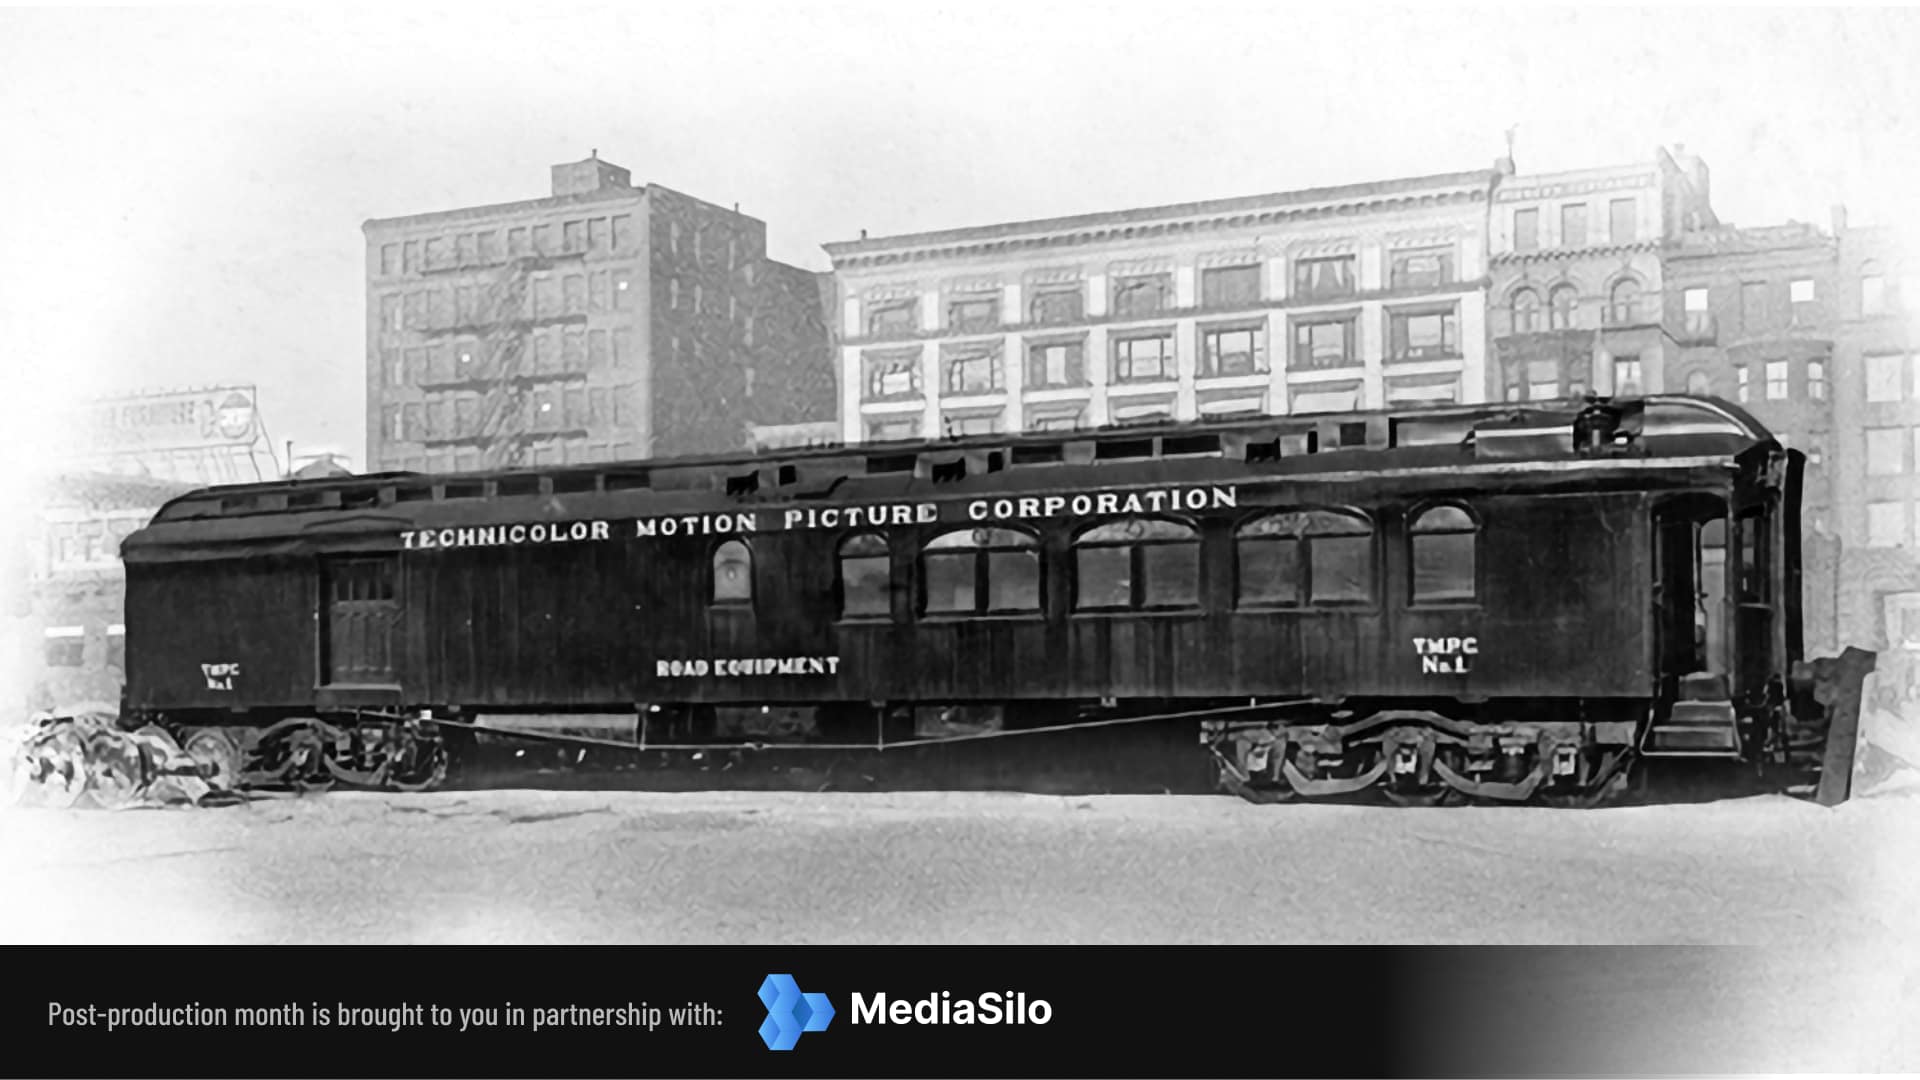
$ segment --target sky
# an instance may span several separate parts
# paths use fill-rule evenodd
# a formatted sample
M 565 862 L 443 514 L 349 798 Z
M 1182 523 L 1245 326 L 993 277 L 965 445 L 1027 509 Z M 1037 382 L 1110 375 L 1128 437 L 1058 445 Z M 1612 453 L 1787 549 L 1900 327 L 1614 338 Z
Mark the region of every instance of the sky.
M 255 384 L 275 450 L 342 452 L 364 467 L 365 220 L 546 196 L 549 165 L 597 153 L 635 175 L 765 220 L 772 257 L 824 271 L 823 243 L 856 238 L 1490 167 L 1514 124 L 1521 173 L 1645 161 L 1678 142 L 1709 164 L 1717 213 L 1737 225 L 1829 220 L 1830 206 L 1844 202 L 1855 224 L 1915 225 L 1902 196 L 1920 170 L 1920 9 L 1749 6 L 1404 8 L 1333 3 L 886 3 L 624 4 L 614 7 L 487 6 L 0 8 L 0 252 L 11 455 L 34 464 L 57 463 L 68 407 L 93 395 L 233 383 Z

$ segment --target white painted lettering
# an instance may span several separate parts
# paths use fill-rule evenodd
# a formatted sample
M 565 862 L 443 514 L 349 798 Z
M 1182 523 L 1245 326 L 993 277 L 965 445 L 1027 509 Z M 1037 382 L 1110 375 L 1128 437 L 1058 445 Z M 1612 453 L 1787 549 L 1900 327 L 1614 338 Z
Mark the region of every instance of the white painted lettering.
M 988 502 L 977 500 L 968 504 L 967 515 L 972 521 L 982 521 L 988 516 Z

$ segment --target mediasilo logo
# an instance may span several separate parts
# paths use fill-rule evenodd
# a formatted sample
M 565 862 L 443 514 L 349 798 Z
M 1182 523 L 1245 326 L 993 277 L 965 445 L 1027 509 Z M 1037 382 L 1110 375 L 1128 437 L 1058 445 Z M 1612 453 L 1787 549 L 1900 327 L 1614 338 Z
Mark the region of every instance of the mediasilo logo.
M 803 993 L 792 974 L 768 974 L 761 985 L 757 994 L 767 1010 L 767 1016 L 758 1031 L 769 1050 L 784 1051 L 794 1049 L 802 1033 L 825 1031 L 835 1015 L 835 1010 L 824 993 Z

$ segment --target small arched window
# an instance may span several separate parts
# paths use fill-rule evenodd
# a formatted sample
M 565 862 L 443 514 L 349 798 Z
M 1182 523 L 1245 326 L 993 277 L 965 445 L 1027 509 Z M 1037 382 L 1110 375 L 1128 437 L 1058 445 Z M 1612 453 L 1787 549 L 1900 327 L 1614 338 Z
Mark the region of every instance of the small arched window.
M 1367 519 L 1355 513 L 1318 510 L 1269 514 L 1242 525 L 1236 536 L 1238 604 L 1248 607 L 1364 603 L 1373 598 L 1372 526 Z
M 752 601 L 752 561 L 750 552 L 745 542 L 738 540 L 727 540 L 716 549 L 712 559 L 713 579 L 713 604 L 744 604 Z
M 891 564 L 887 540 L 875 534 L 858 534 L 843 541 L 838 551 L 841 594 L 841 614 L 843 618 L 866 618 L 885 617 L 890 614 Z
M 983 527 L 951 531 L 929 540 L 922 552 L 924 612 L 949 615 L 1022 613 L 1040 611 L 1040 557 L 1038 541 L 1032 535 L 1009 529 Z
M 1075 608 L 1083 610 L 1159 609 L 1193 607 L 1199 605 L 1199 533 L 1190 525 L 1162 519 L 1133 518 L 1092 527 L 1075 539 Z
M 1514 332 L 1518 333 L 1531 332 L 1539 329 L 1539 312 L 1540 302 L 1538 294 L 1530 288 L 1522 288 L 1514 293 L 1511 302 Z
M 1568 329 L 1574 326 L 1577 307 L 1577 293 L 1573 286 L 1564 284 L 1554 288 L 1550 294 L 1549 320 L 1551 329 Z
M 1412 521 L 1410 528 L 1412 551 L 1412 601 L 1416 603 L 1472 601 L 1477 595 L 1477 523 L 1465 509 L 1452 505 L 1437 505 L 1420 512 Z
M 1712 392 L 1711 377 L 1705 370 L 1695 370 L 1688 375 L 1686 382 L 1686 391 L 1689 395 L 1704 396 L 1710 396 Z
M 1608 314 L 1610 325 L 1632 325 L 1638 321 L 1641 295 L 1641 290 L 1638 282 L 1630 278 L 1624 278 L 1614 285 L 1610 293 Z

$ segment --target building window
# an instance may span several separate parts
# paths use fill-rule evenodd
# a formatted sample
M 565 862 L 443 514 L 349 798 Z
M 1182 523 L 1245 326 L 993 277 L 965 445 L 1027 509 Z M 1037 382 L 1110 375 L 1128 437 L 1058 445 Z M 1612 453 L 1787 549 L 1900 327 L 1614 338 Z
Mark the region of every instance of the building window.
M 865 400 L 883 400 L 915 397 L 921 394 L 921 357 L 918 349 L 907 352 L 868 353 L 863 355 Z
M 399 272 L 399 249 L 397 244 L 384 244 L 380 250 L 380 271 L 383 276 L 392 276 Z
M 1027 410 L 1027 427 L 1034 431 L 1058 431 L 1073 430 L 1085 425 L 1085 406 L 1080 404 L 1050 404 L 1045 406 L 1030 405 Z
M 1825 362 L 1821 360 L 1808 360 L 1807 365 L 1807 395 L 1814 400 L 1824 400 L 1827 396 L 1827 384 L 1825 370 Z
M 48 667 L 76 668 L 84 665 L 84 627 L 64 627 L 50 627 L 45 630 L 45 662 Z
M 1867 505 L 1867 543 L 1874 547 L 1892 547 L 1904 545 L 1907 539 L 1908 504 L 1904 502 L 1872 502 Z
M 1268 372 L 1264 325 L 1230 327 L 1201 327 L 1201 377 L 1248 375 Z
M 870 304 L 867 314 L 867 329 L 869 336 L 882 336 L 914 333 L 918 328 L 918 302 L 912 299 L 906 299 Z
M 1193 607 L 1199 604 L 1199 533 L 1187 524 L 1164 520 L 1136 518 L 1093 527 L 1074 540 L 1075 568 L 1075 607 L 1079 610 L 1157 609 Z
M 1394 289 L 1435 289 L 1454 282 L 1453 252 L 1451 247 L 1393 252 L 1391 257 L 1390 272 L 1390 287 Z
M 1386 379 L 1384 386 L 1386 404 L 1390 407 L 1419 404 L 1456 403 L 1460 400 L 1460 380 L 1458 376 L 1428 377 Z
M 1631 244 L 1637 241 L 1637 223 L 1636 202 L 1633 198 L 1613 199 L 1610 204 L 1610 243 L 1617 245 Z
M 1558 361 L 1551 359 L 1529 361 L 1526 365 L 1526 399 L 1530 401 L 1542 401 L 1555 400 L 1561 397 L 1562 372 Z
M 1707 372 L 1700 370 L 1695 370 L 1688 375 L 1686 383 L 1686 392 L 1691 395 L 1700 396 L 1712 396 L 1711 377 Z
M 1610 293 L 1608 311 L 1609 324 L 1619 326 L 1635 325 L 1639 320 L 1640 312 L 1641 289 L 1638 282 L 1628 277 L 1615 283 Z
M 1514 251 L 1519 252 L 1531 252 L 1539 249 L 1539 211 L 1535 208 L 1516 210 L 1514 214 Z
M 1789 362 L 1785 360 L 1772 360 L 1765 363 L 1765 393 L 1768 400 L 1783 400 L 1789 397 Z
M 107 648 L 106 665 L 124 672 L 126 666 L 125 653 L 125 624 L 109 624 L 106 630 L 106 644 Z
M 1206 269 L 1201 272 L 1201 292 L 1203 305 L 1212 308 L 1246 306 L 1260 301 L 1260 268 L 1257 264 Z
M 1863 315 L 1875 315 L 1883 313 L 1886 309 L 1885 296 L 1885 279 L 1872 263 L 1863 268 L 1860 280 L 1861 310 Z
M 1135 382 L 1169 380 L 1176 378 L 1173 337 L 1169 332 L 1148 336 L 1116 338 L 1113 342 L 1112 367 L 1112 379 L 1116 382 Z
M 1815 309 L 1816 299 L 1816 288 L 1814 279 L 1795 279 L 1790 282 L 1789 293 L 1793 322 L 1798 323 L 1807 323 L 1815 320 L 1817 313 Z
M 1354 348 L 1353 333 L 1355 320 L 1351 317 L 1342 319 L 1295 323 L 1294 346 L 1291 367 L 1296 370 L 1323 370 L 1352 366 L 1359 362 Z
M 1158 313 L 1171 308 L 1173 303 L 1172 275 L 1167 274 L 1115 278 L 1112 292 L 1112 312 L 1119 317 L 1134 317 Z
M 1036 389 L 1084 385 L 1085 380 L 1084 369 L 1084 341 L 1067 342 L 1031 342 L 1027 347 L 1027 365 L 1025 381 L 1026 389 Z
M 950 301 L 947 308 L 948 328 L 957 333 L 981 332 L 998 327 L 1000 323 L 1000 297 L 989 295 L 976 295 L 958 298 Z
M 1036 289 L 1029 301 L 1029 316 L 1032 323 L 1042 325 L 1056 325 L 1080 321 L 1083 317 L 1083 292 L 1078 284 L 1070 286 L 1052 286 Z
M 712 588 L 712 602 L 717 605 L 750 603 L 752 596 L 752 559 L 746 544 L 739 540 L 730 540 L 719 545 L 712 558 L 713 577 Z
M 1736 393 L 1736 400 L 1741 403 L 1746 403 L 1750 397 L 1750 371 L 1747 365 L 1734 365 Z
M 1025 613 L 1040 611 L 1040 561 L 1038 541 L 1030 535 L 1010 529 L 976 528 L 950 531 L 926 543 L 922 556 L 923 611 L 928 614 L 947 615 Z
M 860 534 L 843 541 L 839 549 L 839 566 L 841 597 L 841 617 L 846 618 L 865 618 L 884 617 L 890 614 L 891 565 L 888 544 L 883 537 L 873 534 Z
M 1613 380 L 1614 394 L 1622 396 L 1638 396 L 1642 391 L 1642 366 L 1639 356 L 1620 356 L 1613 359 Z
M 1341 382 L 1337 383 L 1309 383 L 1290 387 L 1290 412 L 1294 414 L 1318 414 L 1356 411 L 1359 407 L 1362 389 L 1359 383 Z
M 961 438 L 971 436 L 998 434 L 1004 430 L 1004 410 L 994 410 L 989 412 L 974 412 L 950 414 L 943 417 L 943 438 Z
M 1331 511 L 1298 511 L 1269 514 L 1243 525 L 1236 534 L 1237 603 L 1242 607 L 1295 606 L 1305 603 L 1334 604 L 1370 602 L 1373 592 L 1372 526 L 1362 515 Z
M 955 396 L 992 393 L 1002 389 L 1002 367 L 999 348 L 995 346 L 967 346 L 951 350 L 943 358 L 943 382 L 945 394 Z
M 1708 337 L 1712 336 L 1714 327 L 1709 307 L 1709 289 L 1702 287 L 1684 289 L 1683 300 L 1685 332 L 1692 338 Z
M 1412 602 L 1417 603 L 1472 601 L 1476 595 L 1476 522 L 1464 508 L 1440 504 L 1423 511 L 1413 519 L 1409 532 L 1412 549 Z
M 1357 278 L 1355 272 L 1356 257 L 1350 255 L 1297 260 L 1294 265 L 1293 293 L 1296 299 L 1321 299 L 1353 296 L 1357 291 Z
M 1539 330 L 1539 295 L 1531 289 L 1523 288 L 1513 293 L 1511 301 L 1513 328 L 1514 333 L 1527 333 Z
M 1906 429 L 1886 426 L 1886 428 L 1867 428 L 1865 434 L 1866 474 L 1874 476 L 1897 475 L 1906 472 L 1905 451 Z
M 421 244 L 418 240 L 404 242 L 402 252 L 402 270 L 406 273 L 416 273 L 422 269 L 421 250 Z
M 1422 311 L 1390 311 L 1388 316 L 1389 330 L 1389 357 L 1396 360 L 1416 360 L 1452 357 L 1459 355 L 1456 311 L 1452 308 L 1442 310 Z
M 1561 247 L 1574 248 L 1584 247 L 1587 243 L 1587 206 L 1583 204 L 1572 204 L 1561 207 Z
M 920 438 L 921 418 L 917 414 L 870 418 L 867 424 L 867 440 L 875 442 L 906 441 Z
M 1881 354 L 1865 356 L 1866 378 L 1865 396 L 1868 403 L 1881 403 L 1896 402 L 1902 399 L 1904 367 L 1904 356 L 1897 354 Z
M 1555 330 L 1568 329 L 1574 326 L 1577 309 L 1577 293 L 1573 286 L 1563 284 L 1552 289 L 1549 298 L 1549 328 Z
M 1767 329 L 1769 325 L 1766 298 L 1767 285 L 1763 282 L 1743 282 L 1741 286 L 1741 332 L 1750 336 L 1759 334 Z

